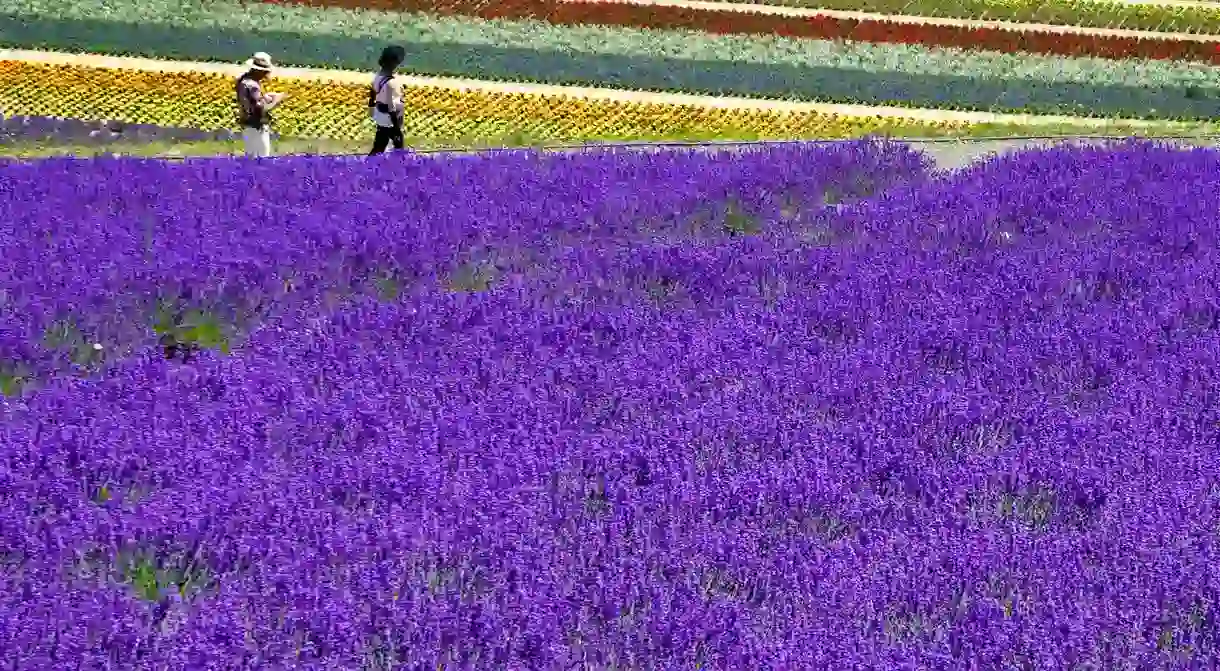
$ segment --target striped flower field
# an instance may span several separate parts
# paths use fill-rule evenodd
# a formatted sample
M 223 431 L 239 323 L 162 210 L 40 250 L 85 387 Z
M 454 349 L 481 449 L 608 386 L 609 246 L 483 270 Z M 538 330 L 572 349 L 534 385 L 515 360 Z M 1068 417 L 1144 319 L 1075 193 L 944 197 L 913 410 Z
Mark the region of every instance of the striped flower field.
M 750 4 L 739 2 L 512 0 L 317 0 L 266 2 L 223 0 L 80 0 L 67 6 L 47 0 L 6 0 L 0 4 L 0 47 L 63 53 L 233 64 L 263 49 L 284 65 L 338 72 L 336 77 L 283 78 L 273 86 L 292 93 L 275 129 L 284 136 L 353 139 L 370 133 L 362 99 L 365 74 L 382 45 L 396 41 L 408 49 L 404 71 L 416 76 L 557 87 L 542 93 L 448 85 L 412 87 L 407 135 L 439 142 L 494 138 L 513 143 L 638 139 L 836 138 L 867 134 L 899 136 L 969 135 L 1028 126 L 1029 115 L 1077 118 L 1082 127 L 1112 125 L 1118 120 L 1161 128 L 1170 123 L 1189 129 L 1212 120 L 1220 108 L 1220 7 L 1086 2 L 903 2 Z M 209 131 L 233 126 L 228 71 L 156 73 L 146 68 L 96 67 L 85 59 L 67 66 L 14 59 L 0 63 L 0 112 L 187 127 Z M 594 99 L 575 87 L 658 94 L 637 101 Z
M 406 132 L 413 137 L 437 139 L 493 137 L 517 134 L 540 141 L 685 137 L 778 138 L 793 137 L 838 138 L 866 132 L 914 132 L 948 134 L 968 126 L 962 122 L 917 122 L 899 119 L 846 119 L 826 114 L 705 108 L 689 105 L 667 105 L 502 92 L 462 91 L 437 87 L 412 87 L 407 90 Z M 183 72 L 165 73 L 10 62 L 1 65 L 4 75 L 24 99 L 12 105 L 22 114 L 48 114 L 72 118 L 91 114 L 111 118 L 130 116 L 165 124 L 204 128 L 222 127 L 232 122 L 232 78 L 221 74 Z M 360 138 L 369 132 L 364 124 L 365 76 L 323 83 L 306 79 L 283 79 L 274 86 L 294 100 L 277 115 L 279 132 L 292 137 Z

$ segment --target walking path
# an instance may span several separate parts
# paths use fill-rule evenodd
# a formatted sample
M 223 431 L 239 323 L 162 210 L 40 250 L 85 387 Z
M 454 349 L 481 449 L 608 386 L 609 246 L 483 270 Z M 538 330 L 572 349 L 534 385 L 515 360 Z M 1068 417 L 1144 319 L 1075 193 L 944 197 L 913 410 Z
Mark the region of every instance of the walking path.
M 981 140 L 969 138 L 954 140 L 935 141 L 895 138 L 896 142 L 907 144 L 930 157 L 938 169 L 946 171 L 961 169 L 990 158 L 1019 151 L 1070 146 L 1098 146 L 1114 140 L 1080 137 L 1060 137 L 1062 138 Z M 620 149 L 630 151 L 655 151 L 678 150 L 711 151 L 747 151 L 775 143 L 711 143 L 697 144 L 658 143 L 651 145 L 640 144 L 618 145 Z M 1165 140 L 1170 144 L 1183 148 L 1201 147 L 1215 148 L 1220 141 L 1220 137 L 1208 138 Z M 476 151 L 438 151 L 434 152 L 420 152 L 424 156 L 438 158 L 485 153 Z M 583 152 L 589 148 L 550 147 L 541 149 L 552 152 Z M 815 143 L 820 141 L 805 141 Z
M 705 11 L 728 11 L 744 13 L 811 18 L 819 16 L 842 20 L 877 21 L 905 24 L 954 27 L 1002 29 L 1017 32 L 1035 32 L 1178 41 L 1213 42 L 1220 46 L 1220 35 L 1211 35 L 1086 27 L 973 19 L 960 19 L 871 13 L 865 12 L 806 8 L 772 5 L 700 0 L 559 0 L 564 3 L 587 4 L 627 4 L 644 7 L 674 7 Z M 1200 3 L 1219 9 L 1220 4 Z
M 846 117 L 883 117 L 935 122 L 955 122 L 1036 126 L 1059 125 L 1087 126 L 1102 129 L 1119 123 L 1132 127 L 1187 128 L 1198 125 L 1160 121 L 1107 119 L 1063 116 L 1010 114 L 930 109 L 802 102 L 561 86 L 402 75 L 398 78 L 405 86 L 568 97 L 584 99 L 751 110 L 813 113 Z M 239 64 L 158 60 L 140 58 L 23 50 L 0 49 L 0 62 L 10 61 L 156 72 L 181 72 L 207 73 L 236 77 L 246 68 Z M 274 77 L 367 86 L 370 74 L 365 72 L 281 67 L 276 70 Z

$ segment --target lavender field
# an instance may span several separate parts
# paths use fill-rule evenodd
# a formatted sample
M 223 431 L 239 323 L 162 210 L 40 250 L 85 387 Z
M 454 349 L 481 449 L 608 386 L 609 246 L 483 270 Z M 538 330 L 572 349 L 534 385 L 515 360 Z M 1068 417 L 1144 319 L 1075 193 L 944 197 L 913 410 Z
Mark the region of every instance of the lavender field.
M 1220 361 L 1220 152 L 1140 144 L 1023 152 L 947 175 L 904 146 L 864 142 L 731 153 L 506 153 L 439 160 L 420 158 L 142 161 L 58 159 L 0 166 L 0 669 L 709 670 L 779 669 L 1210 669 L 1218 665 Z

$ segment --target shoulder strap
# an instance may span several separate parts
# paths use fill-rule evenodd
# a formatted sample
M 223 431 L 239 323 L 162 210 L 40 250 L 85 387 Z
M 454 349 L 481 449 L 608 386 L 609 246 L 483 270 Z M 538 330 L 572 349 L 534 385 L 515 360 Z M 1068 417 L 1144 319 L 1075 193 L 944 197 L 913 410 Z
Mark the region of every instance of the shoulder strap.
M 378 86 L 374 86 L 374 92 L 379 93 L 394 77 L 393 73 L 387 76 L 378 74 L 378 78 L 382 78 L 381 84 Z

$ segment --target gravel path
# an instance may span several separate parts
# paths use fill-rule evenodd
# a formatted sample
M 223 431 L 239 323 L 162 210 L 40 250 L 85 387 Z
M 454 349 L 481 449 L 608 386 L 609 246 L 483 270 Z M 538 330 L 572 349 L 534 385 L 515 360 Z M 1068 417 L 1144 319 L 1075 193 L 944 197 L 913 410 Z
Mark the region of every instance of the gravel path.
M 936 162 L 938 168 L 942 170 L 955 170 L 995 155 L 1067 144 L 1102 144 L 1108 140 L 1088 138 L 1063 138 L 1061 139 L 1017 139 L 993 141 L 963 141 L 924 143 L 911 143 L 917 148 L 929 154 Z M 1173 140 L 1171 143 L 1182 147 L 1220 147 L 1220 138 L 1195 140 Z
M 1025 150 L 1067 145 L 1100 145 L 1124 140 L 1119 137 L 1056 137 L 1051 138 L 973 139 L 939 141 L 913 140 L 909 141 L 897 140 L 929 155 L 933 160 L 938 170 L 947 171 L 959 169 L 994 156 Z M 752 143 L 747 142 L 735 143 L 727 142 L 700 144 L 665 143 L 616 143 L 601 145 L 602 148 L 616 148 L 626 151 L 664 151 L 685 149 L 708 151 L 745 151 L 767 145 L 790 143 L 778 142 Z M 1194 139 L 1175 139 L 1162 141 L 1184 148 L 1195 147 L 1220 147 L 1220 136 Z M 435 150 L 419 152 L 423 155 L 438 158 L 475 155 L 488 152 Z M 544 148 L 547 151 L 563 152 L 584 151 L 598 145 L 580 147 L 572 146 Z M 358 156 L 353 156 L 351 160 L 363 160 Z
M 1052 138 L 976 139 L 924 141 L 920 140 L 906 141 L 910 146 L 927 154 L 934 160 L 939 170 L 956 170 L 993 156 L 1026 150 L 1066 145 L 1098 145 L 1120 141 L 1125 138 L 1087 137 L 1058 137 Z M 1201 137 L 1196 139 L 1175 139 L 1163 141 L 1183 148 L 1196 147 L 1220 147 L 1220 137 Z M 693 148 L 713 151 L 719 149 L 742 151 L 761 145 L 752 143 L 726 143 L 722 144 L 688 145 Z M 681 147 L 673 144 L 649 145 L 628 145 L 635 150 L 656 151 Z

